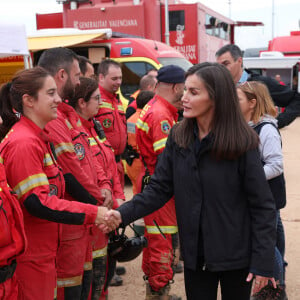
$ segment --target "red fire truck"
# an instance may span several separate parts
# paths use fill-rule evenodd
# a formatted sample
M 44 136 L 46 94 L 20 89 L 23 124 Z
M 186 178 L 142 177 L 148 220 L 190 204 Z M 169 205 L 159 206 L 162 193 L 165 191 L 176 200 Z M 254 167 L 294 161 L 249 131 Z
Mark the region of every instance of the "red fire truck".
M 49 28 L 68 27 L 82 29 L 88 29 L 111 28 L 114 36 L 140 37 L 158 41 L 165 42 L 165 0 L 58 0 L 56 1 L 63 4 L 63 13 L 49 14 L 36 14 L 37 29 Z M 215 52 L 221 47 L 226 44 L 234 42 L 234 27 L 239 26 L 247 26 L 264 25 L 259 22 L 234 22 L 228 18 L 216 12 L 200 3 L 185 4 L 175 0 L 168 0 L 169 37 L 170 45 L 180 52 L 193 64 L 206 61 L 215 61 Z

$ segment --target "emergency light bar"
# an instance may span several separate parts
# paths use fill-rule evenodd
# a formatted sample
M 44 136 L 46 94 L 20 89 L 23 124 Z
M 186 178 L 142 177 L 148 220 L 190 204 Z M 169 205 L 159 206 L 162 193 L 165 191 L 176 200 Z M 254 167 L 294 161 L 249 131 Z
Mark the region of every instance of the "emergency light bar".
M 133 50 L 132 47 L 124 47 L 126 48 L 121 48 L 120 51 L 120 56 L 125 56 L 132 55 Z

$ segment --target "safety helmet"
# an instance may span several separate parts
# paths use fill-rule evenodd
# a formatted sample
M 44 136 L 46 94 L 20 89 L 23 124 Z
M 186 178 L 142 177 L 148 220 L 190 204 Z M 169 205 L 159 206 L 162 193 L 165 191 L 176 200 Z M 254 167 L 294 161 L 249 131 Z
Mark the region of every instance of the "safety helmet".
M 147 239 L 143 236 L 137 236 L 129 238 L 125 235 L 125 227 L 119 233 L 119 228 L 109 235 L 108 248 L 108 256 L 120 262 L 125 262 L 130 261 L 136 258 L 142 251 L 144 247 L 147 247 Z

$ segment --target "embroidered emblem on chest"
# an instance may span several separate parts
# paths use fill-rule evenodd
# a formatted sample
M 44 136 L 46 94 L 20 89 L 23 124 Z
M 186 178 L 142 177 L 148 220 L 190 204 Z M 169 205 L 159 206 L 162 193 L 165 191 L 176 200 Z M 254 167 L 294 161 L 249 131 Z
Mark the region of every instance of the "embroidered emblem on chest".
M 107 128 L 111 127 L 112 123 L 110 119 L 106 118 L 105 120 L 104 118 L 102 125 L 103 123 L 103 127 Z
M 85 156 L 85 150 L 83 145 L 79 143 L 78 143 L 74 145 L 74 150 L 79 160 L 82 160 Z

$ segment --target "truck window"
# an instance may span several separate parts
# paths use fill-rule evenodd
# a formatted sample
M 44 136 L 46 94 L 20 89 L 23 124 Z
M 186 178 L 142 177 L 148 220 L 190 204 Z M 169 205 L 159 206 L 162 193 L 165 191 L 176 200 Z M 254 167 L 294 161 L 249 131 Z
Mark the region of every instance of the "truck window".
M 145 75 L 147 71 L 154 68 L 155 67 L 150 64 L 145 62 L 140 61 L 142 62 L 123 62 L 122 65 L 122 74 L 123 78 L 121 88 L 121 92 L 124 97 L 128 99 L 135 91 L 139 89 L 139 84 L 141 77 Z
M 193 64 L 184 58 L 172 57 L 159 57 L 158 60 L 163 66 L 168 65 L 172 65 L 170 64 L 176 65 L 182 68 L 186 71 L 190 68 Z
M 180 25 L 183 27 L 181 28 L 185 28 L 185 11 L 183 10 L 178 10 L 174 11 L 169 11 L 169 31 L 175 31 L 177 30 L 177 26 Z

